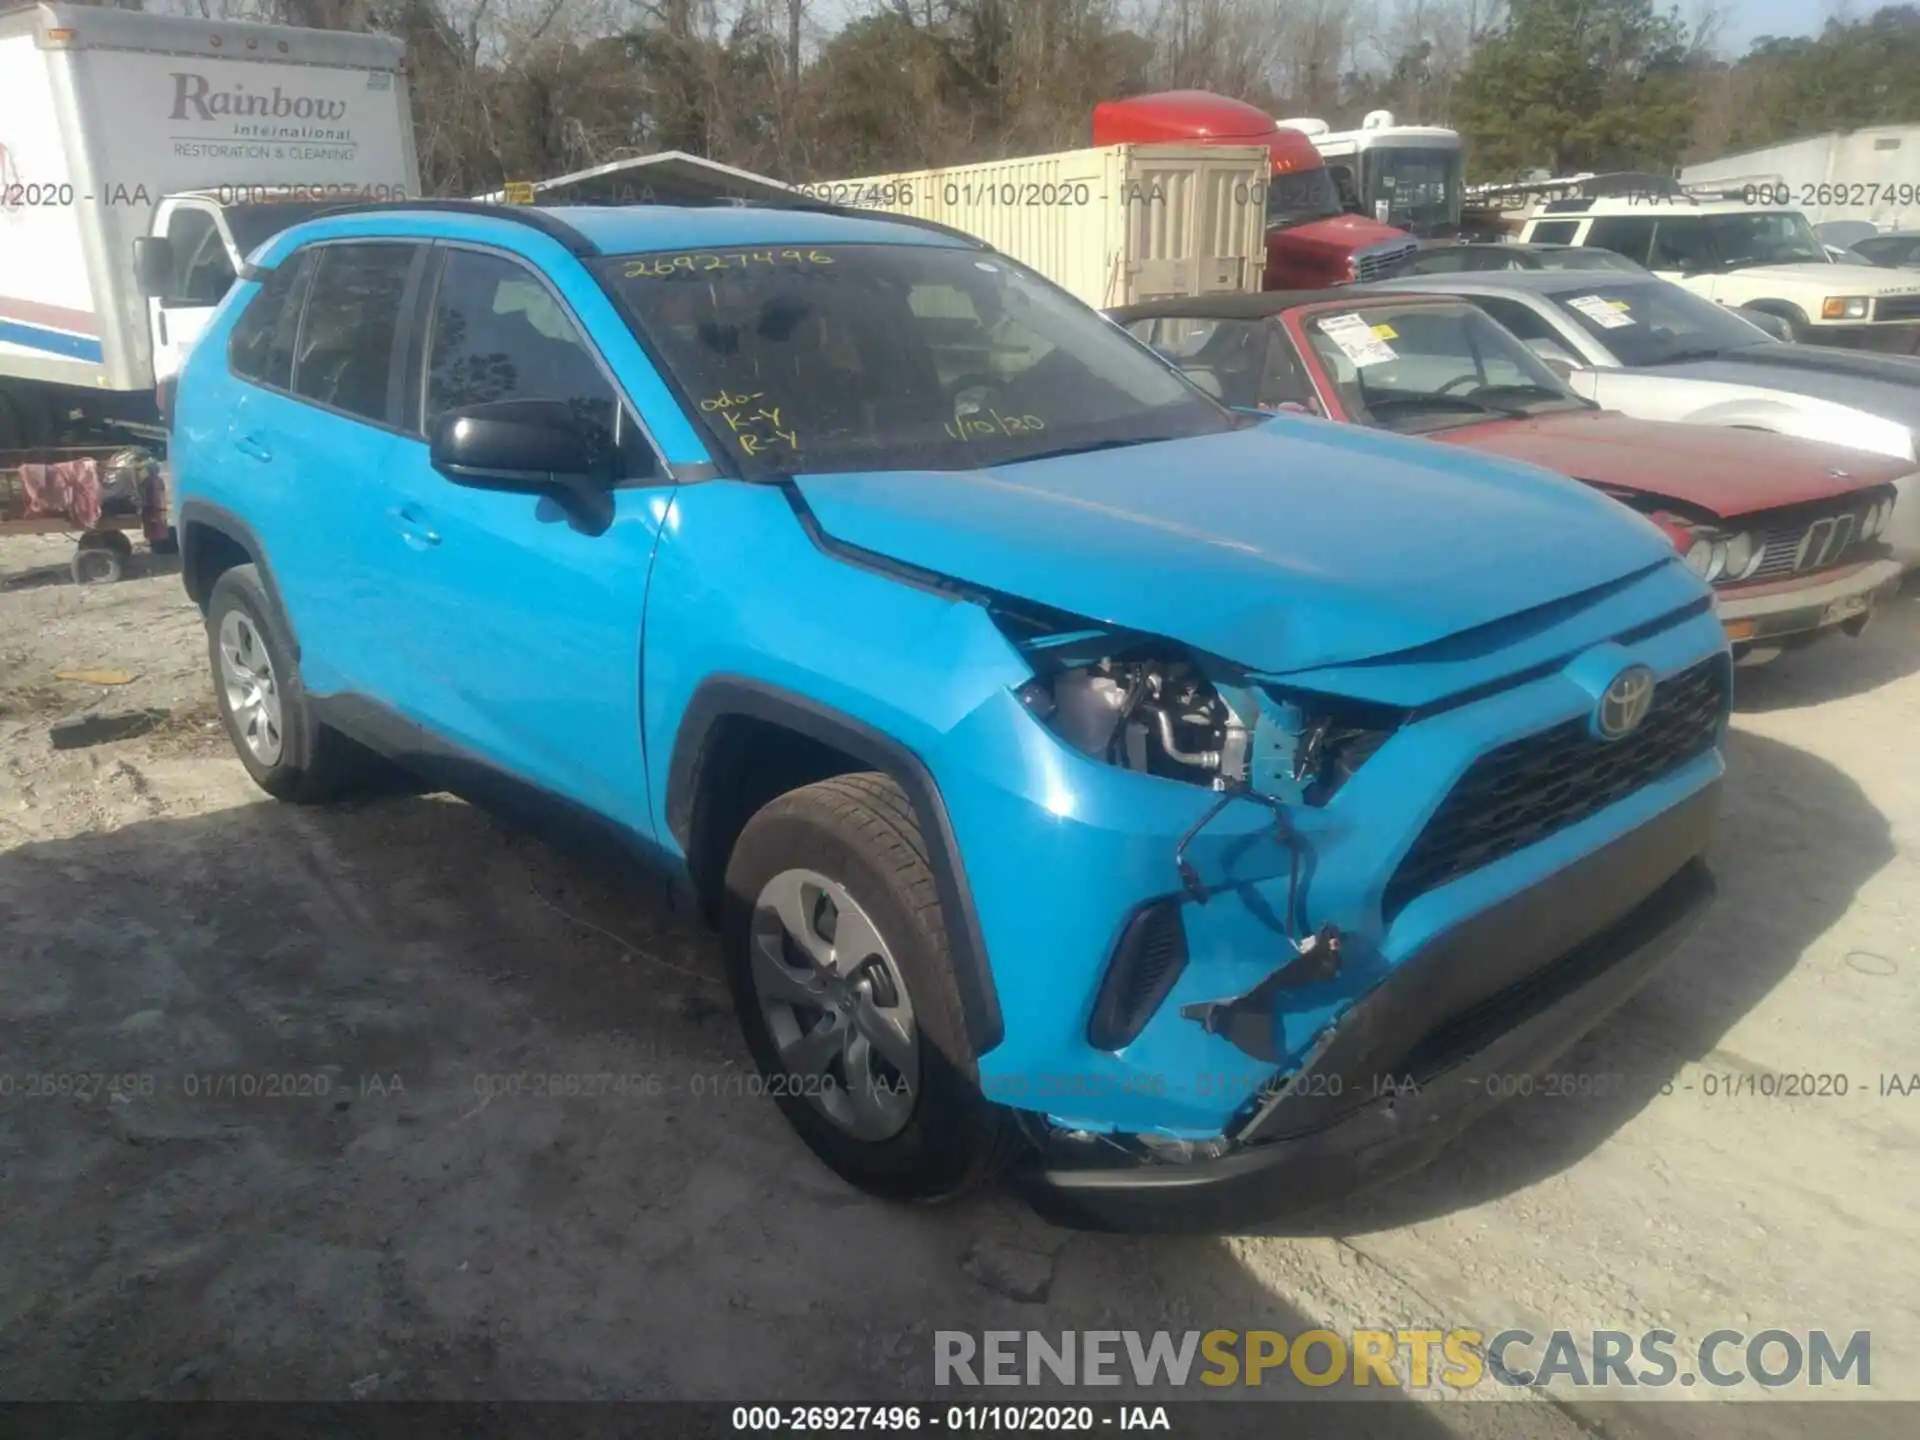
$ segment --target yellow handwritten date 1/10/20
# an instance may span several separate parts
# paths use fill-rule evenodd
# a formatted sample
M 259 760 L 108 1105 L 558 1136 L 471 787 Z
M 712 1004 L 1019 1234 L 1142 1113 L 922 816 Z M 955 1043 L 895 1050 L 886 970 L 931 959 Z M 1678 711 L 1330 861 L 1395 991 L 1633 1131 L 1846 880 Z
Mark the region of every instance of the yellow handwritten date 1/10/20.
M 1043 431 L 1046 427 L 1043 421 L 1032 415 L 1003 415 L 989 408 L 983 419 L 979 414 L 962 417 L 945 424 L 943 428 L 953 438 L 964 441 L 980 437 L 997 436 L 1015 436 Z
M 776 265 L 781 263 L 824 266 L 834 264 L 834 258 L 817 250 L 782 249 L 738 252 L 703 252 L 666 256 L 649 256 L 630 261 L 623 271 L 626 278 L 662 277 L 749 268 L 757 264 Z

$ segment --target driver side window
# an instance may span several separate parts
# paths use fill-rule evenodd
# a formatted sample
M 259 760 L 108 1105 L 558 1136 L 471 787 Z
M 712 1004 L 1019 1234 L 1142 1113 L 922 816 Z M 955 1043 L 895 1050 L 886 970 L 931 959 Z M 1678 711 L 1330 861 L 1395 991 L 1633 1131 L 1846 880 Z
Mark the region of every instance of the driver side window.
M 163 308 L 205 308 L 219 303 L 236 279 L 223 238 L 210 211 L 190 206 L 177 209 L 168 218 L 167 236 L 176 267 L 174 296 L 162 302 Z
M 473 405 L 516 400 L 543 400 L 563 403 L 597 448 L 620 451 L 623 475 L 633 478 L 653 472 L 652 455 L 577 325 L 546 285 L 528 270 L 504 257 L 457 249 L 448 252 L 434 296 L 423 381 L 421 430 L 431 436 L 434 423 L 445 412 Z

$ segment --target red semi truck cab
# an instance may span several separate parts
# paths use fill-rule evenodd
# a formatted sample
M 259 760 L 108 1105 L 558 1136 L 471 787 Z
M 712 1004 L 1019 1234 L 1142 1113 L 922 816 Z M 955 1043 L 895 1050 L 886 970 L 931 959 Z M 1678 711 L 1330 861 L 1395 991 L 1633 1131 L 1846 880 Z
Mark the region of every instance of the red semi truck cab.
M 1272 161 L 1267 204 L 1265 290 L 1309 289 L 1378 277 L 1418 247 L 1418 242 L 1406 232 L 1345 211 L 1321 157 L 1306 134 L 1279 126 L 1272 117 L 1252 105 L 1205 91 L 1172 91 L 1098 103 L 1093 111 L 1092 143 L 1266 145 Z

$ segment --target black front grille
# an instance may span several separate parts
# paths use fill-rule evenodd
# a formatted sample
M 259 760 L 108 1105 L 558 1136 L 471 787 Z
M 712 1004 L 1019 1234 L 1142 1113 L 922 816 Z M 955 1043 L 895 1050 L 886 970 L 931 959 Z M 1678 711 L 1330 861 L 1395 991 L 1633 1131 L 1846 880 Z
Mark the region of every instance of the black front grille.
M 1875 301 L 1873 314 L 1876 320 L 1888 321 L 1920 319 L 1920 294 L 1880 297 Z
M 1363 283 L 1380 278 L 1417 252 L 1418 246 L 1416 241 L 1410 239 L 1398 245 L 1389 242 L 1357 254 L 1353 258 L 1356 280 Z
M 1772 580 L 1842 564 L 1861 541 L 1868 512 L 1881 496 L 1876 492 L 1863 496 L 1850 496 L 1838 506 L 1826 506 L 1812 513 L 1804 509 L 1769 520 L 1762 518 L 1758 529 L 1762 540 L 1762 557 L 1753 574 L 1742 583 Z
M 1658 684 L 1650 711 L 1637 730 L 1617 741 L 1594 737 L 1585 718 L 1570 721 L 1488 752 L 1472 765 L 1434 815 L 1401 862 L 1387 888 L 1383 908 L 1389 920 L 1416 897 L 1533 844 L 1608 807 L 1704 752 L 1713 745 L 1726 709 L 1730 685 L 1726 660 L 1717 656 Z

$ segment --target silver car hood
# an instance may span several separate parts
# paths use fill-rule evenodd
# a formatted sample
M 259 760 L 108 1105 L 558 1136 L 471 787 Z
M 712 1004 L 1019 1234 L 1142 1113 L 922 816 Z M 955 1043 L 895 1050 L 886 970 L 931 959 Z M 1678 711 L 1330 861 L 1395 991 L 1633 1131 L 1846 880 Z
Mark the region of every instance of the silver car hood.
M 1786 344 L 1765 344 L 1729 353 L 1720 358 L 1641 367 L 1632 373 L 1648 376 L 1700 380 L 1783 391 L 1829 401 L 1912 426 L 1920 425 L 1920 357 L 1895 356 L 1834 348 Z

